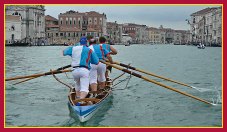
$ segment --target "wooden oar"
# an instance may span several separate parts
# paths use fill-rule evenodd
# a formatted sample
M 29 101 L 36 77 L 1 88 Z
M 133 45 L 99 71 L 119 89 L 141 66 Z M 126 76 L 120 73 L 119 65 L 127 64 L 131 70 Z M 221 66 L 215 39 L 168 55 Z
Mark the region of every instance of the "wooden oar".
M 26 79 L 19 82 L 12 84 L 15 85 L 28 81 L 39 77 L 32 77 L 27 79 Z
M 153 76 L 159 78 L 172 82 L 178 84 L 191 88 L 198 90 L 196 87 L 192 86 L 189 85 L 184 83 L 173 80 L 162 76 L 156 75 L 150 72 L 145 71 L 141 69 L 130 66 L 119 62 L 114 61 L 113 63 L 121 66 L 127 68 L 137 71 L 138 71 L 145 74 Z
M 24 76 L 19 76 L 11 78 L 5 79 L 5 81 L 9 81 L 14 80 L 21 79 L 34 77 L 38 77 L 42 76 L 51 75 L 52 73 L 52 72 L 45 72 L 47 73 L 36 74 Z M 70 72 L 73 70 L 59 70 L 57 71 L 53 71 L 53 75 L 54 74 L 57 74 L 66 72 Z
M 30 80 L 40 77 L 41 76 L 36 76 L 38 77 L 32 77 L 21 81 L 14 84 L 12 85 L 16 85 Z M 71 67 L 71 65 L 68 65 L 61 67 L 53 71 L 65 70 L 64 69 Z
M 151 79 L 148 78 L 136 73 L 131 71 L 127 69 L 122 68 L 115 65 L 109 63 L 102 60 L 100 60 L 101 62 L 107 65 L 109 65 L 115 68 L 116 69 L 120 70 L 127 73 L 137 77 L 140 78 L 141 78 L 147 81 L 163 87 L 176 92 L 181 94 L 192 98 L 205 103 L 208 104 L 213 105 L 213 104 L 205 100 L 192 95 L 181 91 L 169 86 L 163 84 L 155 81 Z

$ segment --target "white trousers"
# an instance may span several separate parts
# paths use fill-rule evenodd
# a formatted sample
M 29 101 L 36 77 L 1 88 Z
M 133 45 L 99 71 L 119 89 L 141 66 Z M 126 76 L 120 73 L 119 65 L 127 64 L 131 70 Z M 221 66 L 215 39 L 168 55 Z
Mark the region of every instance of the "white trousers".
M 85 68 L 78 68 L 80 67 L 76 68 L 72 71 L 72 73 L 75 83 L 75 87 L 76 91 L 79 91 L 82 92 L 80 91 L 87 92 L 88 94 L 89 90 L 89 70 Z
M 97 84 L 97 80 L 100 82 L 105 82 L 106 80 L 105 75 L 106 69 L 106 65 L 102 63 L 100 63 L 97 65 L 91 64 L 90 77 L 90 84 L 94 84 L 93 83 Z

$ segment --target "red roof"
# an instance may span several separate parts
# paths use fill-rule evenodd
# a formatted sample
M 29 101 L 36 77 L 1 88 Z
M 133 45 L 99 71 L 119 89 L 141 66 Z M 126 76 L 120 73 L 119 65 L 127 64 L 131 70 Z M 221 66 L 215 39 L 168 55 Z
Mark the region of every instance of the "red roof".
M 47 15 L 46 17 L 45 15 L 45 20 L 48 21 L 57 21 L 59 20 L 49 15 Z

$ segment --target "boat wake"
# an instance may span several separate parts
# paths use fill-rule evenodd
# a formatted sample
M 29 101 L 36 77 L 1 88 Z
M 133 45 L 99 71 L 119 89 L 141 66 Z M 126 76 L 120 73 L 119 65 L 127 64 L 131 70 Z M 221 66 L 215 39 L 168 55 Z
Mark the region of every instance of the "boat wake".
M 207 96 L 210 96 L 208 97 L 212 105 L 217 106 L 218 104 L 218 106 L 222 104 L 222 99 L 220 90 L 217 89 L 217 87 L 214 87 L 214 89 L 205 88 L 201 88 L 192 86 L 190 87 L 200 92 L 205 93 L 206 93 Z
M 192 88 L 199 91 L 200 92 L 215 91 L 217 90 L 215 90 L 206 88 L 202 88 L 191 86 Z
M 220 91 L 216 88 L 218 87 L 215 87 L 215 90 L 216 94 L 214 94 L 214 95 L 211 99 L 213 105 L 218 105 L 222 104 L 222 100 Z

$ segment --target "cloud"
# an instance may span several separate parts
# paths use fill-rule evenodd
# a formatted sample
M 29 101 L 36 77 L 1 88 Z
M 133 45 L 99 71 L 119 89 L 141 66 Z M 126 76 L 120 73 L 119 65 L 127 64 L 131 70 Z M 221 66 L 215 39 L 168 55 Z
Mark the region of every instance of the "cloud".
M 105 13 L 107 16 L 107 21 L 112 21 L 112 22 L 116 21 L 119 23 L 130 23 L 145 24 L 145 25 L 157 27 L 158 26 L 163 25 L 166 27 L 172 26 L 169 28 L 178 29 L 189 29 L 189 24 L 188 26 L 184 19 L 190 18 L 190 15 L 195 12 L 205 8 L 209 6 L 197 6 L 199 5 L 192 6 L 188 6 L 184 5 L 180 6 L 170 6 L 154 5 L 156 6 L 151 5 L 147 6 L 147 5 L 143 6 L 139 5 L 140 6 L 124 5 L 116 6 L 111 5 L 111 6 L 96 5 L 82 6 L 77 6 L 73 5 L 71 6 L 46 6 L 46 14 L 51 15 L 57 18 L 58 18 L 58 14 L 63 13 L 70 10 L 73 10 L 81 12 L 96 11 L 100 13 Z

